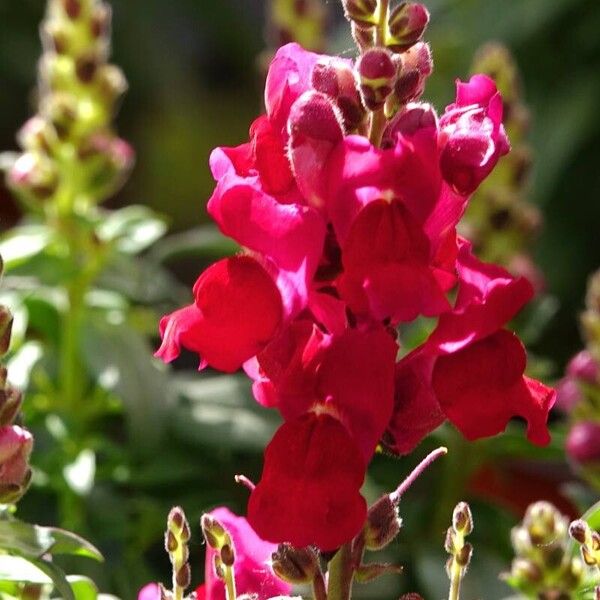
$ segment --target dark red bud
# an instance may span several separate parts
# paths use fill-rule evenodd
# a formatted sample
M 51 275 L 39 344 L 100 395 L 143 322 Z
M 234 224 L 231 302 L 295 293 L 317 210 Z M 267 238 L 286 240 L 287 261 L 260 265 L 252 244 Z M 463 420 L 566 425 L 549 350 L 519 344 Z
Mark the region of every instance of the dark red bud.
M 361 93 L 365 106 L 371 110 L 377 110 L 382 107 L 386 99 L 392 91 L 397 75 L 397 67 L 392 58 L 391 54 L 384 49 L 380 48 L 372 48 L 365 52 L 359 59 L 356 65 L 359 81 Z
M 393 9 L 390 14 L 388 21 L 388 25 L 391 38 L 387 45 L 393 52 L 403 52 L 420 40 L 426 28 L 429 21 L 429 13 L 425 6 L 419 3 L 403 2 Z
M 344 13 L 347 19 L 363 27 L 370 27 L 376 24 L 377 20 L 376 16 L 377 6 L 377 0 L 343 0 Z
M 292 106 L 289 119 L 289 130 L 293 141 L 292 145 L 296 146 L 307 139 L 319 141 L 325 141 L 335 143 L 342 138 L 343 132 L 339 117 L 330 99 L 323 94 L 316 92 L 305 92 Z

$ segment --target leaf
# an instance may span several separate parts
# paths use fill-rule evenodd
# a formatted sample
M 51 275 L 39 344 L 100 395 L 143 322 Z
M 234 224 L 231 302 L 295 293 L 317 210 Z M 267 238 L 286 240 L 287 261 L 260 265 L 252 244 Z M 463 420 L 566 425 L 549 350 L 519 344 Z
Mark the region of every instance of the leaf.
M 29 259 L 41 253 L 51 242 L 52 238 L 50 230 L 45 225 L 26 225 L 12 228 L 3 238 L 0 242 L 0 254 L 3 259 L 5 267 L 8 271 L 25 262 Z
M 179 400 L 172 422 L 172 432 L 189 442 L 202 445 L 261 451 L 271 438 L 278 424 L 275 414 L 259 406 L 251 396 L 250 385 L 246 378 L 238 376 L 173 375 L 171 387 Z
M 97 600 L 98 596 L 98 591 L 96 586 L 92 580 L 86 577 L 80 576 L 68 576 L 67 578 L 69 585 L 70 585 L 76 600 Z
M 37 526 L 14 519 L 14 520 L 0 520 L 0 546 L 3 550 L 24 556 L 28 558 L 37 558 L 47 553 L 60 554 L 68 554 L 86 556 L 102 562 L 103 558 L 99 551 L 91 544 L 76 534 L 57 528 Z
M 210 259 L 220 258 L 238 251 L 240 247 L 230 239 L 225 237 L 214 225 L 206 224 L 178 234 L 172 235 L 162 240 L 152 248 L 150 255 L 155 262 L 164 263 L 185 257 L 204 257 Z
M 168 385 L 168 372 L 160 368 L 157 360 L 153 358 L 151 350 L 145 338 L 124 323 L 113 324 L 105 321 L 103 315 L 88 313 L 83 329 L 82 350 L 83 357 L 94 378 L 107 390 L 121 398 L 126 409 L 132 444 L 136 451 L 148 452 L 155 448 L 160 440 L 164 426 L 164 405 L 169 394 Z
M 164 219 L 145 206 L 128 206 L 119 210 L 108 212 L 101 220 L 96 229 L 96 233 L 100 239 L 106 242 L 114 242 L 118 250 L 127 254 L 137 254 L 150 246 L 163 236 L 168 229 Z
M 50 578 L 56 589 L 61 595 L 63 600 L 76 600 L 74 593 L 67 579 L 66 575 L 62 569 L 53 563 L 42 559 L 30 560 L 36 566 Z
M 37 584 L 47 584 L 52 582 L 49 576 L 28 560 L 20 556 L 0 555 L 0 581 L 27 582 Z

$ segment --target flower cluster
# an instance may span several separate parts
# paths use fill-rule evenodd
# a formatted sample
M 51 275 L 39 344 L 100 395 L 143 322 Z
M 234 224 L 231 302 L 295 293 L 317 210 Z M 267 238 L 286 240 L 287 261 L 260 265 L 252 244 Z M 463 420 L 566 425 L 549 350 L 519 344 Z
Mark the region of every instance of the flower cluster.
M 529 440 L 540 445 L 549 442 L 546 420 L 555 392 L 524 375 L 526 356 L 522 343 L 505 326 L 534 293 L 529 281 L 475 258 L 470 242 L 458 236 L 456 229 L 470 196 L 510 147 L 502 123 L 503 102 L 492 80 L 480 74 L 457 84 L 456 99 L 439 118 L 432 106 L 419 100 L 433 65 L 428 45 L 420 41 L 428 16 L 423 6 L 405 2 L 386 19 L 374 12 L 371 18 L 381 26 L 369 39 L 370 17 L 353 13 L 375 9 L 378 3 L 356 2 L 351 17 L 361 38 L 358 61 L 311 53 L 292 43 L 280 48 L 269 67 L 265 95 L 266 113 L 253 121 L 248 142 L 233 148 L 216 148 L 209 162 L 217 184 L 207 209 L 223 233 L 243 246 L 241 254 L 218 261 L 201 274 L 194 288 L 194 303 L 162 318 L 159 357 L 169 362 L 178 356 L 182 347 L 198 353 L 201 365 L 232 373 L 242 366 L 253 382 L 254 397 L 263 406 L 277 409 L 285 420 L 266 449 L 263 475 L 249 499 L 248 520 L 261 538 L 302 547 L 310 544 L 332 551 L 362 530 L 367 506 L 360 492 L 368 464 L 380 442 L 399 455 L 410 452 L 427 434 L 448 419 L 470 440 L 501 433 L 514 415 L 527 420 Z M 422 316 L 438 319 L 437 326 L 422 345 L 412 350 L 403 347 L 398 328 Z M 389 31 L 381 38 L 382 22 Z

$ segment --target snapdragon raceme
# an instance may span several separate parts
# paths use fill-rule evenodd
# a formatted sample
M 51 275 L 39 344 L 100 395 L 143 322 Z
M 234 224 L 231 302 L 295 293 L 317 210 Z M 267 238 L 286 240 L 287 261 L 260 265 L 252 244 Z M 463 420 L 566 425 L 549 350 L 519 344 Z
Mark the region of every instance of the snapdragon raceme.
M 528 439 L 541 446 L 549 441 L 546 421 L 555 391 L 524 375 L 526 357 L 523 345 L 505 326 L 533 295 L 531 285 L 501 268 L 478 260 L 456 230 L 472 193 L 510 147 L 502 122 L 503 102 L 493 81 L 482 74 L 457 84 L 456 100 L 441 116 L 420 98 L 432 68 L 431 51 L 421 38 L 428 16 L 423 6 L 407 3 L 388 15 L 388 2 L 349 2 L 347 9 L 361 53 L 356 62 L 310 52 L 293 43 L 280 48 L 271 64 L 266 82 L 265 113 L 250 126 L 250 141 L 234 148 L 216 148 L 209 163 L 217 184 L 207 208 L 223 233 L 241 244 L 240 255 L 218 261 L 201 274 L 194 288 L 194 303 L 163 318 L 160 325 L 162 344 L 156 355 L 169 362 L 177 357 L 182 347 L 199 354 L 200 363 L 229 373 L 243 367 L 252 380 L 255 399 L 263 406 L 279 410 L 284 422 L 266 449 L 262 479 L 251 491 L 247 520 L 264 540 L 333 551 L 353 539 L 363 527 L 368 512 L 360 491 L 368 465 L 379 443 L 403 455 L 447 418 L 469 441 L 501 433 L 514 415 L 526 419 Z M 422 346 L 398 361 L 402 343 L 398 327 L 421 316 L 439 318 L 436 329 Z

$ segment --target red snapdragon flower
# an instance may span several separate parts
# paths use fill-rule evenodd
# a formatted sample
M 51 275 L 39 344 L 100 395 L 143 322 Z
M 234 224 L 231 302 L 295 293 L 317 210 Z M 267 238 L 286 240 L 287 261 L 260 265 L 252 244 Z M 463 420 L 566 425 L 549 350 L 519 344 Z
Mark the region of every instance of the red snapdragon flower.
M 395 409 L 388 430 L 390 446 L 400 453 L 408 452 L 427 434 L 448 418 L 470 441 L 502 432 L 512 416 L 520 416 L 528 422 L 527 436 L 533 442 L 542 446 L 550 441 L 546 425 L 548 413 L 555 401 L 555 392 L 540 382 L 524 376 L 526 356 L 523 346 L 516 336 L 502 328 L 533 295 L 533 289 L 525 279 L 512 277 L 505 269 L 481 262 L 472 255 L 469 244 L 462 244 L 458 260 L 459 290 L 454 310 L 441 316 L 437 327 L 426 342 L 398 364 L 397 371 Z

